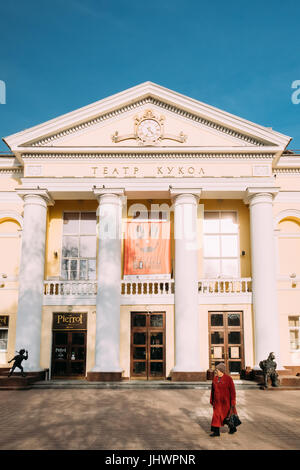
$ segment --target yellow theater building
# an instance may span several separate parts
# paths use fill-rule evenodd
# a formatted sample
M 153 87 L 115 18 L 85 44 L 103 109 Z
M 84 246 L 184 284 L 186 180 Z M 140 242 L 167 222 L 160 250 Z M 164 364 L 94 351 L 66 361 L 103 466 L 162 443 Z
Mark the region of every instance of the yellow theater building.
M 10 150 L 0 160 L 0 368 L 7 368 L 9 360 L 22 348 L 30 353 L 24 369 L 35 373 L 48 368 L 51 379 L 84 378 L 91 381 L 106 381 L 128 379 L 192 381 L 205 380 L 209 369 L 222 360 L 231 376 L 238 377 L 245 368 L 255 369 L 273 351 L 279 368 L 300 366 L 300 157 L 286 148 L 292 139 L 274 130 L 248 121 L 150 82 L 146 82 L 82 108 L 3 139 Z

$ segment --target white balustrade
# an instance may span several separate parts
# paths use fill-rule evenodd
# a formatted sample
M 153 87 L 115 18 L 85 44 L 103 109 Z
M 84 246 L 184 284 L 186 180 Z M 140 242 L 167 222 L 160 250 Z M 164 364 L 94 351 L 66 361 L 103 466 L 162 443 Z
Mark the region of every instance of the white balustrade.
M 203 279 L 199 280 L 198 285 L 198 291 L 200 294 L 213 296 L 218 295 L 223 295 L 230 294 L 228 295 L 243 294 L 247 294 L 252 292 L 252 278 L 235 278 L 231 279 L 223 278 L 216 278 L 214 279 Z
M 142 279 L 144 280 L 121 280 L 121 293 L 122 297 L 133 297 L 138 298 L 143 296 L 160 297 L 164 297 L 173 295 L 175 290 L 174 280 Z M 223 278 L 215 278 L 213 279 L 200 279 L 198 282 L 198 293 L 201 295 L 215 296 L 222 295 L 230 296 L 248 294 L 252 293 L 252 278 L 235 278 L 231 279 Z M 95 298 L 97 293 L 97 281 L 44 281 L 44 296 L 47 298 L 70 297 L 79 298 L 90 297 Z
M 121 282 L 121 294 L 127 296 L 163 296 L 174 294 L 174 280 L 144 280 L 133 280 L 131 281 L 127 280 Z
M 61 296 L 76 296 L 80 297 L 85 296 L 95 296 L 97 291 L 97 285 L 96 281 L 44 281 L 44 294 L 46 297 Z

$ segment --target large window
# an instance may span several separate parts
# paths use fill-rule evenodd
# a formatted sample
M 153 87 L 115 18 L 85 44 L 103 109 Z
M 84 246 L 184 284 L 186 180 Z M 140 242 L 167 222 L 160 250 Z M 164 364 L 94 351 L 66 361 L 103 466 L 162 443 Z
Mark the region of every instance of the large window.
M 96 212 L 65 212 L 63 219 L 63 231 L 62 254 L 62 279 L 67 280 L 92 280 L 96 279 Z
M 227 277 L 239 277 L 239 238 L 237 218 L 237 213 L 230 211 L 205 211 L 204 216 L 204 250 L 203 254 L 204 268 L 204 277 L 208 278 Z
M 0 330 L 0 351 L 7 351 L 8 333 L 8 329 L 2 328 Z
M 292 352 L 295 351 L 300 351 L 300 316 L 290 316 L 289 319 L 289 323 L 290 343 L 290 349 Z
M 7 350 L 8 336 L 9 316 L 5 315 L 4 316 L 0 316 L 0 352 L 6 352 Z

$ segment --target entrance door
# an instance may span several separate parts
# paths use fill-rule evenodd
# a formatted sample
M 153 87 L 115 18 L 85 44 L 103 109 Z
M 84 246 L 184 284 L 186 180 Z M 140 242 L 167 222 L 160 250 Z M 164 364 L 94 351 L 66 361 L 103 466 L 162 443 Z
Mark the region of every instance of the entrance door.
M 150 379 L 160 379 L 165 377 L 165 312 L 131 312 L 131 377 L 135 378 Z
M 85 376 L 86 358 L 86 331 L 63 331 L 53 331 L 52 362 L 52 372 L 51 374 L 52 378 L 80 378 Z
M 243 311 L 232 311 L 230 312 L 209 312 L 209 346 L 210 350 L 209 354 L 210 360 L 210 368 L 214 369 L 217 364 L 221 362 L 224 362 L 226 366 L 226 372 L 232 374 L 239 374 L 244 367 L 243 319 Z

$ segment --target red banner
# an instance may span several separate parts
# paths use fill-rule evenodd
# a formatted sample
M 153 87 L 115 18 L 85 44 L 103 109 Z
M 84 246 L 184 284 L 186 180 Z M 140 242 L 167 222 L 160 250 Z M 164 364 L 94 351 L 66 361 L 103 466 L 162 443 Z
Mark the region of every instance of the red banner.
M 127 222 L 127 231 L 124 246 L 124 275 L 171 274 L 171 256 L 170 233 L 170 222 L 166 221 L 142 221 L 135 220 Z

